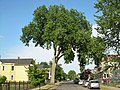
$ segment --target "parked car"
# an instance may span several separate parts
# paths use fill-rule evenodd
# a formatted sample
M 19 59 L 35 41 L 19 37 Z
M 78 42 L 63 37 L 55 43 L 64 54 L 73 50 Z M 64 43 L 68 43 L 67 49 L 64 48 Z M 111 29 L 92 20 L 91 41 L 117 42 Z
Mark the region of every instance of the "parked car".
M 79 80 L 78 84 L 81 85 L 82 85 L 84 80 Z
M 89 81 L 88 80 L 84 80 L 83 83 L 82 87 L 83 85 L 83 87 L 87 87 L 89 83 Z
M 77 79 L 76 78 L 73 82 L 76 84 L 78 84 L 79 80 Z
M 90 80 L 88 86 L 89 89 L 93 88 L 100 89 L 100 84 L 98 80 Z

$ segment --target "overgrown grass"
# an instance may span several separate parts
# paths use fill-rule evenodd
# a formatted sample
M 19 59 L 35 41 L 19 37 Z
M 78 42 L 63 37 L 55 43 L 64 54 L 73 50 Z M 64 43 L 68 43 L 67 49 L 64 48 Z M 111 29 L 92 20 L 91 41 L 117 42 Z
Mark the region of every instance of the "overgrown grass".
M 111 82 L 110 85 L 111 86 L 115 87 L 119 85 L 120 85 L 120 81 L 119 83 L 117 82 Z
M 99 90 L 109 90 L 111 89 L 105 86 L 101 85 L 101 89 Z

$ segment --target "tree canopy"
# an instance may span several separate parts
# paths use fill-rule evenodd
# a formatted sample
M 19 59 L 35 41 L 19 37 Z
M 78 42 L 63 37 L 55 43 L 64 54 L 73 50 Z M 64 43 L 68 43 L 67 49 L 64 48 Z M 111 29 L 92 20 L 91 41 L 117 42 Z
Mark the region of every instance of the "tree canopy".
M 61 54 L 64 55 L 65 62 L 68 63 L 74 59 L 74 54 L 72 49 L 76 50 L 74 49 L 77 47 L 82 46 L 86 47 L 83 45 L 87 43 L 85 42 L 90 40 L 89 39 L 91 34 L 91 27 L 89 23 L 85 18 L 85 16 L 83 16 L 83 13 L 76 11 L 78 10 L 72 9 L 68 10 L 64 8 L 65 7 L 61 5 L 61 6 L 54 5 L 47 8 L 46 7 L 44 4 L 43 6 L 39 7 L 35 10 L 33 15 L 34 15 L 33 21 L 28 24 L 28 25 L 21 29 L 23 33 L 21 37 L 22 42 L 29 46 L 29 42 L 32 40 L 35 45 L 36 46 L 40 46 L 47 49 L 50 49 L 52 45 L 53 45 L 55 52 L 54 51 L 55 56 L 57 54 L 56 52 L 57 46 L 59 49 L 59 53 L 63 53 Z M 81 45 L 78 44 L 81 43 Z M 58 53 L 57 57 L 59 55 Z M 58 59 L 60 58 L 59 56 Z
M 98 0 L 98 1 L 95 5 L 94 7 L 98 10 L 97 11 L 95 17 L 97 18 L 96 22 L 98 26 L 97 30 L 101 35 L 102 33 L 102 38 L 105 40 L 107 49 L 111 48 L 111 47 L 115 49 L 115 52 L 116 50 L 119 55 L 120 53 L 120 0 Z
M 56 67 L 55 79 L 59 81 L 61 81 L 66 79 L 66 75 L 62 67 L 61 68 L 61 64 L 58 64 Z
M 33 60 L 32 62 L 32 66 L 29 66 L 28 70 L 27 73 L 28 71 L 28 76 L 30 81 L 33 86 L 37 86 L 41 84 L 39 83 L 44 83 L 45 81 L 46 76 L 45 78 L 46 72 L 46 70 L 44 69 L 38 69 L 38 65 L 34 63 L 36 62 Z
M 45 5 L 38 7 L 34 12 L 33 16 L 34 16 L 32 21 L 26 26 L 23 28 L 22 29 L 22 35 L 20 39 L 25 45 L 29 46 L 30 41 L 31 41 L 35 44 L 35 48 L 37 46 L 39 46 L 45 49 L 51 49 L 53 46 L 54 51 L 54 55 L 52 59 L 52 72 L 51 83 L 54 83 L 55 73 L 55 69 L 58 62 L 63 55 L 65 63 L 70 63 L 74 60 L 75 54 L 73 53 L 77 52 L 78 58 L 78 60 L 82 69 L 83 70 L 86 64 L 86 58 L 89 58 L 89 56 L 93 56 L 92 54 L 90 45 L 92 40 L 91 39 L 91 33 L 92 29 L 90 24 L 86 19 L 86 18 L 83 13 L 80 12 L 74 9 L 69 9 L 71 10 L 66 9 L 63 5 L 58 6 L 58 5 L 49 6 L 48 9 Z M 96 55 L 96 51 L 95 53 L 96 57 L 99 57 L 100 54 L 98 55 Z M 97 44 L 99 44 L 98 42 Z M 101 52 L 97 52 L 99 53 Z
M 50 68 L 50 67 L 47 62 L 41 62 L 40 65 L 43 65 L 44 68 Z
M 68 79 L 73 80 L 75 80 L 77 77 L 76 72 L 74 70 L 70 70 L 68 73 Z

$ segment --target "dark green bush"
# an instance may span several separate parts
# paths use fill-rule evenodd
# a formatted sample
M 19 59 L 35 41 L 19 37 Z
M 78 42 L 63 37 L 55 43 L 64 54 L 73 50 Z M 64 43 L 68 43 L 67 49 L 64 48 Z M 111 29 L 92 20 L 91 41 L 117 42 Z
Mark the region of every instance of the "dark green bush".
M 0 76 L 0 83 L 4 83 L 7 79 L 6 76 Z

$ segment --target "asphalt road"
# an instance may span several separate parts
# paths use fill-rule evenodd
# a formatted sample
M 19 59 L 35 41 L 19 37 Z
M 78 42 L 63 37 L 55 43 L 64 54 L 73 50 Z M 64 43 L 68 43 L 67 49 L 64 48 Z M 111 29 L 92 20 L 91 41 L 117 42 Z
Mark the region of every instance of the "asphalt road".
M 58 86 L 57 86 L 49 90 L 89 90 L 89 89 L 87 89 L 87 87 L 83 87 L 81 85 L 75 84 L 72 81 L 66 81 L 64 82 Z M 100 90 L 100 89 L 94 89 L 94 90 Z M 90 89 L 90 90 L 92 90 Z

